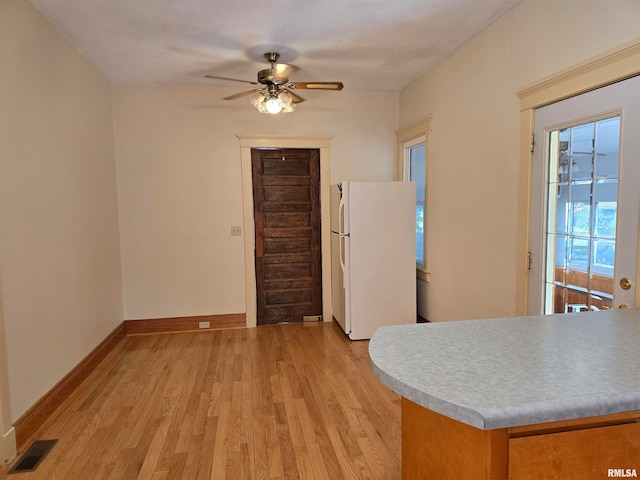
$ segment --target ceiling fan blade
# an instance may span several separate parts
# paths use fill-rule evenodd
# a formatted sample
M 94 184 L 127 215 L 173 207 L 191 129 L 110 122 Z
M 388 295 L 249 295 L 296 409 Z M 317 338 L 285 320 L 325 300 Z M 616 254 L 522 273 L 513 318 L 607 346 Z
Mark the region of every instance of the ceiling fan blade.
M 232 100 L 246 96 L 250 95 L 261 90 L 257 89 L 254 89 L 229 96 L 223 98 L 223 100 Z
M 244 80 L 218 76 L 209 75 L 205 75 L 204 78 L 216 79 L 223 80 L 239 82 L 256 85 L 260 84 L 257 82 Z
M 286 86 L 297 89 L 307 89 L 330 90 L 343 90 L 343 82 L 292 82 Z
M 305 99 L 288 89 L 284 88 L 281 89 L 284 91 L 285 91 L 291 95 L 294 104 L 295 103 L 300 103 L 304 101 L 305 101 Z

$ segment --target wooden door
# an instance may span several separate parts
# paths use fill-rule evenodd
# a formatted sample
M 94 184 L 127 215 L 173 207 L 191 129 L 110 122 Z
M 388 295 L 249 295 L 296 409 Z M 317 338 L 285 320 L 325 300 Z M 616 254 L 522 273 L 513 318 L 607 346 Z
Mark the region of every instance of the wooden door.
M 319 151 L 300 149 L 270 150 L 252 149 L 252 164 L 254 207 L 256 283 L 257 291 L 257 325 L 303 321 L 304 316 L 320 316 L 322 312 L 320 226 L 319 179 Z

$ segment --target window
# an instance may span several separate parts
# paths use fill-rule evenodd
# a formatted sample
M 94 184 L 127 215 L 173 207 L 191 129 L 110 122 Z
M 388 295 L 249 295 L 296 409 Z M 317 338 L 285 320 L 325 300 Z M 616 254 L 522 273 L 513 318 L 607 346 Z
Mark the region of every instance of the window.
M 417 277 L 422 280 L 429 281 L 428 240 L 428 168 L 430 119 L 427 119 L 396 132 L 397 138 L 397 168 L 396 179 L 415 182 L 416 186 L 416 208 L 415 212 L 416 222 L 415 232 L 416 242 L 416 257 Z
M 425 270 L 425 237 L 424 239 L 425 227 L 426 181 L 426 146 L 424 137 L 420 137 L 411 142 L 408 142 L 405 146 L 405 180 L 415 182 L 416 186 L 416 263 L 418 268 Z

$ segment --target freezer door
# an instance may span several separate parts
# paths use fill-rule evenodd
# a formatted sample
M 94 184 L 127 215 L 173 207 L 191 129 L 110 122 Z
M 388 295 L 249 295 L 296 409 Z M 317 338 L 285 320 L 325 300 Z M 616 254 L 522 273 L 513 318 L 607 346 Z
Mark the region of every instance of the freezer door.
M 332 232 L 337 232 L 341 231 L 342 226 L 340 225 L 339 216 L 339 206 L 341 199 L 341 194 L 338 185 L 331 185 L 330 190 L 330 224 Z
M 346 316 L 351 328 L 350 339 L 369 339 L 378 327 L 384 325 L 416 323 L 415 206 L 415 182 L 351 182 L 348 186 L 348 197 L 345 212 L 345 224 L 349 234 L 347 245 Z

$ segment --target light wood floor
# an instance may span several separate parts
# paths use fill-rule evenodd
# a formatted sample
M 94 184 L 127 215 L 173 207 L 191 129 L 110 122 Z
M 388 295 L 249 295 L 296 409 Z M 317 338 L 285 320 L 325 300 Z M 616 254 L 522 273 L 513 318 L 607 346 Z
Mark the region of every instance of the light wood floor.
M 38 439 L 59 438 L 59 442 L 35 472 L 8 476 L 12 480 L 182 479 L 189 480 L 212 479 L 381 479 L 401 479 L 400 398 L 377 381 L 370 371 L 366 341 L 350 342 L 335 323 L 266 325 L 259 328 L 127 337 L 42 427 Z M 8 467 L 0 468 L 0 479 L 7 478 Z

